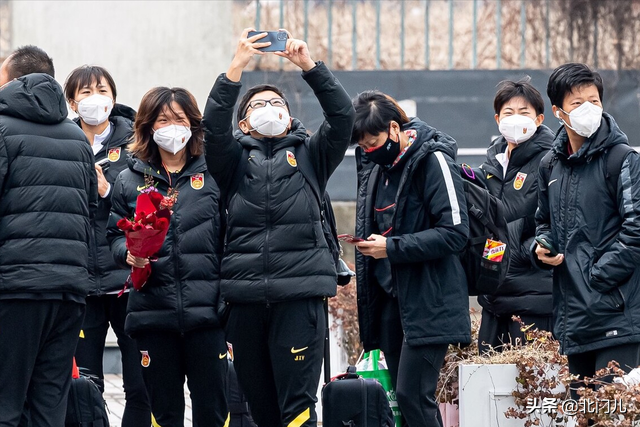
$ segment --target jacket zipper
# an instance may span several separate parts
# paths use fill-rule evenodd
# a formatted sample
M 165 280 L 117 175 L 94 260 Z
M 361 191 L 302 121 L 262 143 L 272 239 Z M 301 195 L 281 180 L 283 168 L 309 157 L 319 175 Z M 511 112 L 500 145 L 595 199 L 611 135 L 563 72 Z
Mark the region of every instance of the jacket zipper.
M 569 204 L 568 200 L 569 194 L 568 190 L 570 186 L 573 171 L 573 167 L 570 165 L 569 170 L 568 177 L 563 187 L 564 205 L 564 216 L 563 221 L 565 225 L 564 230 L 564 240 L 563 244 L 564 248 L 563 252 L 566 252 L 567 244 L 568 230 L 568 223 L 567 216 Z M 564 333 L 563 334 L 563 343 L 562 348 L 566 350 L 567 322 L 568 313 L 567 312 L 567 307 L 568 291 L 565 283 L 564 287 L 565 289 L 564 307 L 563 326 Z
M 179 263 L 179 250 L 178 227 L 177 221 L 174 220 L 174 229 L 173 233 L 174 243 L 173 256 L 174 270 L 174 274 L 176 286 L 177 305 L 178 313 L 178 321 L 180 333 L 181 337 L 184 336 L 184 322 L 183 315 L 184 317 L 182 302 L 182 290 L 181 285 L 182 285 L 179 274 L 178 261 Z M 178 186 L 176 181 L 176 183 L 176 189 Z
M 94 275 L 95 285 L 95 295 L 100 297 L 103 293 L 101 289 L 101 271 L 97 257 L 98 235 L 96 232 L 95 218 L 94 218 L 91 225 L 94 238 L 94 243 L 92 246 L 92 259 Z
M 264 250 L 264 267 L 265 279 L 264 277 L 265 293 L 266 305 L 268 308 L 270 304 L 269 299 L 269 243 L 271 223 L 270 212 L 270 195 L 271 183 L 270 181 L 272 169 L 272 149 L 271 142 L 267 142 L 267 165 L 266 188 L 265 215 L 265 220 L 266 230 Z

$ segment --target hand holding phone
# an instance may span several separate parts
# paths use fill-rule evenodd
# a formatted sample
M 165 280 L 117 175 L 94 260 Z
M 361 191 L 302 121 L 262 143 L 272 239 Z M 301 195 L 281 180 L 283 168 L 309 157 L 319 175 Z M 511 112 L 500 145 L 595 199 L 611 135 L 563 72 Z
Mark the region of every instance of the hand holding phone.
M 347 243 L 354 244 L 365 241 L 363 238 L 354 236 L 350 234 L 341 234 L 337 236 L 340 241 L 343 241 Z
M 271 45 L 257 49 L 264 52 L 282 52 L 286 50 L 286 45 L 288 38 L 288 34 L 284 31 L 249 31 L 247 38 L 249 38 L 258 34 L 263 33 L 267 35 L 257 40 L 257 41 L 261 43 L 270 42 Z
M 550 252 L 546 256 L 553 257 L 554 257 L 558 255 L 558 251 L 554 248 L 552 244 L 542 237 L 536 237 L 535 240 L 538 244 L 541 247 L 549 251 Z

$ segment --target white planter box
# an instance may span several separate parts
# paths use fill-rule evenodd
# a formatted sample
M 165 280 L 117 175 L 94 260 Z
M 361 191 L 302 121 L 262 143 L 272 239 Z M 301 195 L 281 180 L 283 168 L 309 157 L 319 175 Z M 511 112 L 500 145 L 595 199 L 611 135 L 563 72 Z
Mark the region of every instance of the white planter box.
M 516 407 L 512 392 L 516 389 L 518 372 L 516 365 L 508 364 L 504 365 L 459 365 L 459 415 L 460 427 L 523 427 L 527 419 L 506 418 L 504 414 L 510 407 Z M 556 426 L 553 418 L 545 414 L 534 414 L 541 419 L 541 426 Z M 575 425 L 571 420 L 566 426 Z

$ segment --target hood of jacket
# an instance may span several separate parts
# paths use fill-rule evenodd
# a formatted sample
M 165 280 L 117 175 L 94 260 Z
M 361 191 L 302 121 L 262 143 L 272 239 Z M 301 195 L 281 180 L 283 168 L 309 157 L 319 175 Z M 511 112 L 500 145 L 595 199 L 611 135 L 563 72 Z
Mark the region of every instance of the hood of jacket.
M 47 124 L 58 124 L 67 118 L 68 112 L 62 88 L 54 78 L 46 74 L 35 73 L 26 75 L 8 83 L 0 92 L 0 115 L 6 115 L 36 123 Z
M 122 117 L 127 119 L 133 122 L 135 119 L 137 113 L 134 109 L 128 106 L 123 104 L 115 103 L 109 117 L 111 119 L 115 117 Z
M 299 145 L 304 142 L 308 135 L 307 131 L 299 120 L 294 118 L 291 124 L 291 128 L 287 134 L 283 137 L 275 138 L 269 137 L 265 137 L 261 139 L 257 139 L 248 134 L 246 134 L 239 130 L 235 130 L 235 137 L 246 150 L 258 149 L 263 150 L 270 146 L 273 151 L 276 151 L 283 148 Z
M 412 129 L 417 131 L 417 138 L 407 152 L 407 156 L 411 160 L 415 160 L 423 155 L 431 152 L 440 151 L 446 154 L 455 161 L 457 154 L 457 142 L 450 136 L 437 130 L 418 118 L 416 117 L 402 127 L 403 131 Z M 403 163 L 403 159 L 396 165 L 397 166 Z
M 589 138 L 587 138 L 581 148 L 575 153 L 569 156 L 567 147 L 569 142 L 568 135 L 563 125 L 558 132 L 552 148 L 553 152 L 557 155 L 560 160 L 572 163 L 583 163 L 594 157 L 602 155 L 604 151 L 613 146 L 619 144 L 628 144 L 628 137 L 622 132 L 612 116 L 605 112 L 602 117 L 600 126 L 596 132 Z

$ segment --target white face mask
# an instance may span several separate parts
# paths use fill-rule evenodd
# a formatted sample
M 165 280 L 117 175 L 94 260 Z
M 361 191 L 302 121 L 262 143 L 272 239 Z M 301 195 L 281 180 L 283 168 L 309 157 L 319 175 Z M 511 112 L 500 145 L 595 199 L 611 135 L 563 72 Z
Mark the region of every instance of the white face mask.
M 533 119 L 526 116 L 516 114 L 505 117 L 500 121 L 499 130 L 505 139 L 510 143 L 519 144 L 528 140 L 535 134 L 537 127 Z
M 603 110 L 602 108 L 589 102 L 585 102 L 567 114 L 563 109 L 559 109 L 568 115 L 571 122 L 571 126 L 561 119 L 561 123 L 573 130 L 579 135 L 588 138 L 594 134 L 600 126 Z
M 274 107 L 268 104 L 263 107 L 254 110 L 249 117 L 249 123 L 252 127 L 252 129 L 265 136 L 270 137 L 280 135 L 286 131 L 290 121 L 290 116 L 286 109 L 279 107 Z
M 87 125 L 98 125 L 103 123 L 108 119 L 113 107 L 113 101 L 110 97 L 98 94 L 95 94 L 83 99 L 77 103 L 77 113 Z
M 154 131 L 153 138 L 159 147 L 168 152 L 176 154 L 185 148 L 187 143 L 192 136 L 192 132 L 188 127 L 177 125 L 169 125 Z

